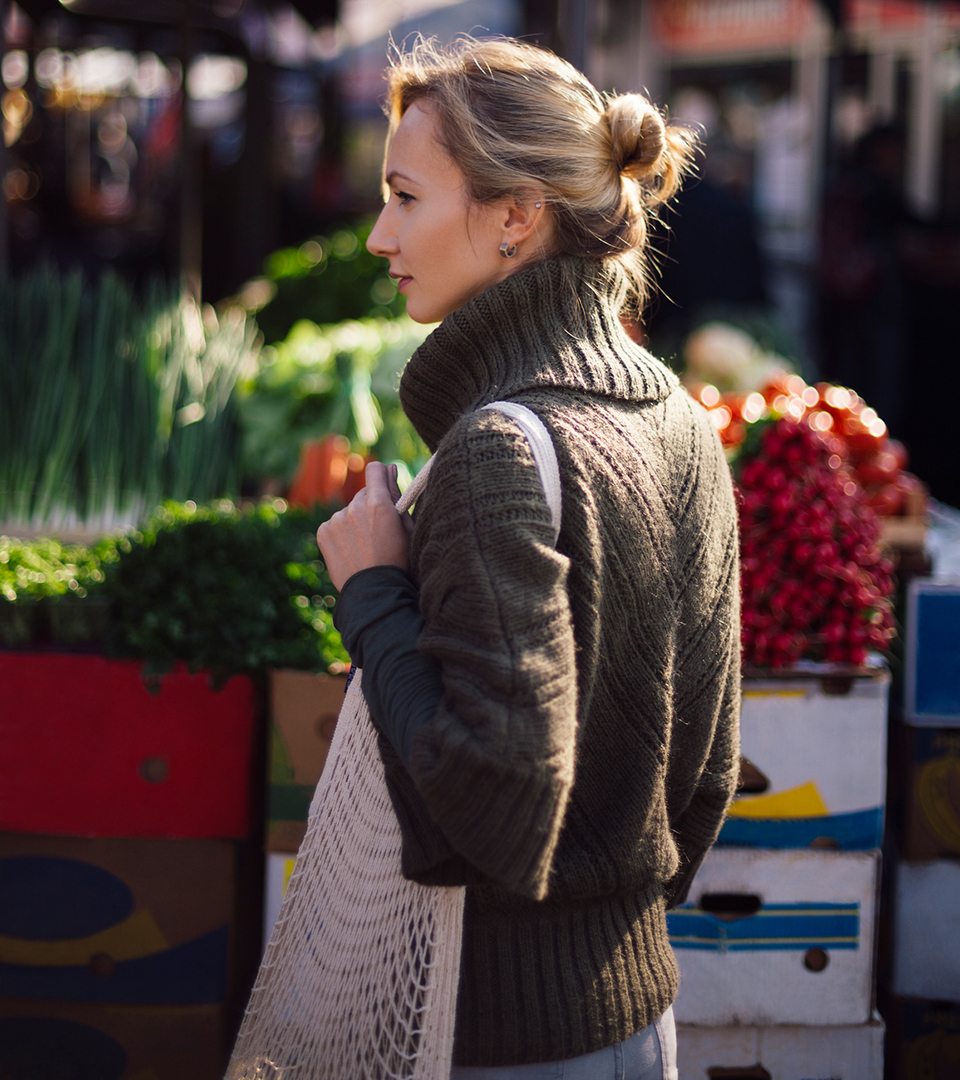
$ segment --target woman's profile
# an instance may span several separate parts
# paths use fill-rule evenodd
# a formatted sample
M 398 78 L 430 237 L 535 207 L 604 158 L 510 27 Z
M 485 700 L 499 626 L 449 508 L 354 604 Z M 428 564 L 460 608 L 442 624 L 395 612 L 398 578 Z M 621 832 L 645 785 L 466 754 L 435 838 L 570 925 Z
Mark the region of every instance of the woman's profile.
M 319 530 L 318 543 L 340 595 L 336 615 L 381 739 L 384 768 L 403 835 L 403 873 L 421 884 L 467 887 L 452 1076 L 458 1080 L 676 1077 L 672 1011 L 679 975 L 666 931 L 666 909 L 682 901 L 720 826 L 737 775 L 740 668 L 737 528 L 731 481 L 716 432 L 670 371 L 627 336 L 621 317 L 640 310 L 650 288 L 645 246 L 649 215 L 675 192 L 693 154 L 692 138 L 638 94 L 602 97 L 577 70 L 548 52 L 515 41 L 465 39 L 446 49 L 424 41 L 396 57 L 388 76 L 390 128 L 384 170 L 386 203 L 367 245 L 386 260 L 414 320 L 440 324 L 411 358 L 400 377 L 401 405 L 435 457 L 412 520 L 397 513 L 394 471 L 371 463 L 364 492 Z M 562 485 L 562 523 L 558 541 L 529 442 L 508 415 L 482 407 L 501 400 L 523 404 L 543 422 L 555 447 Z

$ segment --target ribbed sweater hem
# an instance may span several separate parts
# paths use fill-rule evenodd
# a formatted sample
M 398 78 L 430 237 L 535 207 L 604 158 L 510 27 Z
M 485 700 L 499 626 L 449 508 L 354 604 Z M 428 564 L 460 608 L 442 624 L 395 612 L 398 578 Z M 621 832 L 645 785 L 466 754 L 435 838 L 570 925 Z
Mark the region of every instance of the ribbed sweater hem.
M 501 907 L 491 902 L 489 889 L 468 889 L 454 1059 L 456 1065 L 495 1067 L 561 1060 L 597 1051 L 623 1040 L 652 1023 L 675 1001 L 679 979 L 676 961 L 668 941 L 662 889 L 658 884 L 644 893 L 561 903 L 510 900 Z

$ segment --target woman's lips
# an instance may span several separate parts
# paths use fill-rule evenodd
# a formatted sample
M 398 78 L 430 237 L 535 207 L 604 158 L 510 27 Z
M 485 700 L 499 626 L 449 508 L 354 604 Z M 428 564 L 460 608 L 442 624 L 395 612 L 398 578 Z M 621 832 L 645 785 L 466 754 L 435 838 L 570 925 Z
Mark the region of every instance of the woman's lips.
M 410 276 L 400 276 L 397 281 L 397 285 L 398 291 L 402 293 L 406 287 L 412 279 Z

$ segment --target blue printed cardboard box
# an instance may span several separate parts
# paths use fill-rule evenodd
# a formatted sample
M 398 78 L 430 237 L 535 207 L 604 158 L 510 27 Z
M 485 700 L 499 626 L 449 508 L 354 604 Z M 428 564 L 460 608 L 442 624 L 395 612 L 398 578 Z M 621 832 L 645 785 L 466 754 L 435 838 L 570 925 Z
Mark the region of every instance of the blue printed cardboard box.
M 879 855 L 873 852 L 834 852 L 716 847 L 710 851 L 692 883 L 687 903 L 667 913 L 668 932 L 680 969 L 680 989 L 674 1007 L 677 1023 L 712 1026 L 747 1025 L 857 1025 L 869 1022 L 873 1003 L 874 936 Z
M 154 1006 L 32 1001 L 0 997 L 0 1070 L 18 1080 L 51 1080 L 59 1078 L 98 1080 L 209 1080 L 222 1076 L 226 1065 L 228 1024 L 224 1005 Z
M 158 1004 L 195 1004 L 223 1002 L 230 988 L 235 896 L 235 844 L 216 840 L 90 839 L 0 833 L 0 996 L 14 998 L 83 1002 Z
M 819 847 L 846 850 L 871 850 L 881 847 L 886 780 L 886 751 L 889 674 L 883 669 L 871 675 L 813 675 L 744 680 L 741 721 L 742 787 L 729 812 L 718 841 L 722 845 L 779 848 Z

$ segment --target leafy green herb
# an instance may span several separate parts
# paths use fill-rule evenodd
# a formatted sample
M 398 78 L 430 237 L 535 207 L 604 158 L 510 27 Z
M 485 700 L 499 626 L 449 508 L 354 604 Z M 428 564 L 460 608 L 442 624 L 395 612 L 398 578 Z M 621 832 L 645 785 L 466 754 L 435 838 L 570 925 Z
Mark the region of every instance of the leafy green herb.
M 167 503 L 144 529 L 121 544 L 118 560 L 107 569 L 104 591 L 111 598 L 113 615 L 112 648 L 118 654 L 136 656 L 146 661 L 148 674 L 163 673 L 177 660 L 186 661 L 192 669 L 209 668 L 218 678 L 280 666 L 324 671 L 350 662 L 332 625 L 333 587 L 318 555 L 314 534 L 326 514 L 290 509 L 280 500 L 242 509 L 225 500 L 205 506 Z
M 82 545 L 64 545 L 54 539 L 22 541 L 0 535 L 0 597 L 11 603 L 20 600 L 33 601 L 71 595 L 82 598 L 99 590 L 104 580 L 104 565 L 117 559 L 116 540 L 107 537 L 92 548 Z
M 332 432 L 346 436 L 358 452 L 370 451 L 381 461 L 393 461 L 413 474 L 429 454 L 400 408 L 397 392 L 400 370 L 430 330 L 406 318 L 392 320 L 372 318 L 320 326 L 302 319 L 296 323 L 283 343 L 263 349 L 257 373 L 241 384 L 239 401 L 244 433 L 244 475 L 255 479 L 280 478 L 288 482 L 295 472 L 303 442 Z
M 323 671 L 342 670 L 350 661 L 332 624 L 333 587 L 316 548 L 315 533 L 327 512 L 290 509 L 280 500 L 240 508 L 226 499 L 205 505 L 165 502 L 139 533 L 105 538 L 93 547 L 60 545 L 56 540 L 21 541 L 0 536 L 0 642 L 10 646 L 29 646 L 66 620 L 57 608 L 73 598 L 91 610 L 91 625 L 105 625 L 99 645 L 112 655 L 143 659 L 147 677 L 163 674 L 177 661 L 185 661 L 192 670 L 209 669 L 219 683 L 235 673 L 253 673 L 277 666 Z M 102 604 L 109 604 L 108 617 L 103 618 Z M 53 633 L 54 644 L 64 642 Z

